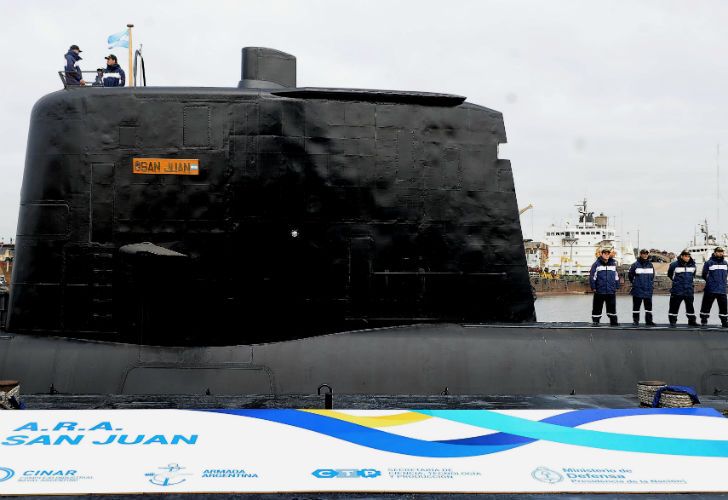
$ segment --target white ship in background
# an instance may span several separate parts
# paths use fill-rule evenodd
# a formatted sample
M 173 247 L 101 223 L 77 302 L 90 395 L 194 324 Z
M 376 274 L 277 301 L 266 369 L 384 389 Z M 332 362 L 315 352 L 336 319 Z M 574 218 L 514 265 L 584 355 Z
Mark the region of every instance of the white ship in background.
M 728 235 L 724 234 L 717 238 L 709 232 L 707 218 L 703 223 L 698 225 L 701 236 L 694 235 L 693 239 L 685 249 L 690 252 L 693 259 L 700 270 L 703 263 L 710 258 L 715 248 L 719 246 L 725 248 L 728 246 Z M 703 240 L 701 243 L 699 239 Z
M 602 213 L 596 216 L 587 210 L 587 202 L 585 198 L 581 203 L 576 205 L 579 215 L 578 221 L 568 221 L 560 226 L 552 225 L 546 230 L 544 242 L 548 244 L 549 254 L 545 267 L 562 275 L 587 275 L 601 248 L 613 248 L 616 253 L 615 258 L 620 265 L 630 265 L 636 261 L 634 248 L 629 238 L 623 238 L 609 222 L 609 217 Z

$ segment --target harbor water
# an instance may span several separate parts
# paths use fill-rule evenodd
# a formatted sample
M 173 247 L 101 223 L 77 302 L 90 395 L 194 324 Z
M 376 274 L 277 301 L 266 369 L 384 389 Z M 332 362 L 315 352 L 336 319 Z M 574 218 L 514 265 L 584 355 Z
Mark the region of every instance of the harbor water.
M 589 294 L 540 296 L 535 302 L 537 318 L 538 322 L 590 322 L 593 295 Z M 653 313 L 654 321 L 659 324 L 668 324 L 669 295 L 653 295 Z M 632 324 L 632 297 L 628 295 L 617 295 L 617 312 L 620 324 Z M 719 323 L 717 303 L 714 301 L 708 323 L 714 325 Z M 696 318 L 699 322 L 699 312 L 703 294 L 696 292 L 694 302 Z M 679 309 L 678 324 L 687 324 L 684 302 Z M 608 323 L 605 310 L 603 310 L 602 323 Z M 644 324 L 644 308 L 640 314 L 640 322 Z

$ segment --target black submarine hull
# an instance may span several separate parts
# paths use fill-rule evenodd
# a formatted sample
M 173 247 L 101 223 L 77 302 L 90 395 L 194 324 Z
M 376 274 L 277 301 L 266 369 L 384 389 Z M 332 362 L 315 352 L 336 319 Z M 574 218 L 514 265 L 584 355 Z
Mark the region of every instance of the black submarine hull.
M 424 324 L 345 332 L 296 340 L 250 345 L 194 347 L 151 346 L 16 334 L 0 334 L 0 378 L 19 378 L 25 393 L 46 393 L 52 388 L 61 393 L 84 394 L 314 394 L 320 384 L 329 384 L 336 393 L 359 394 L 622 394 L 634 393 L 637 380 L 660 379 L 669 383 L 694 386 L 701 394 L 719 394 L 728 388 L 728 333 L 722 329 L 603 327 L 595 328 L 582 324 L 471 325 L 453 324 Z
M 498 145 L 507 142 L 502 113 L 466 102 L 463 96 L 420 92 L 292 87 L 296 75 L 283 70 L 282 85 L 249 86 L 271 78 L 245 78 L 241 88 L 70 88 L 42 97 L 32 111 L 21 199 L 7 329 L 16 333 L 62 336 L 138 344 L 205 346 L 271 342 L 378 326 L 432 322 L 529 322 L 535 320 L 510 161 L 498 158 Z M 280 53 L 264 60 L 279 66 Z
M 31 115 L 6 333 L 0 335 L 0 378 L 20 379 L 25 392 L 114 393 L 312 394 L 324 382 L 341 394 L 630 394 L 640 378 L 697 386 L 702 393 L 720 391 L 728 369 L 728 336 L 720 331 L 614 328 L 536 323 L 511 164 L 498 156 L 507 135 L 502 114 L 454 95 L 406 91 L 296 87 L 295 57 L 266 48 L 245 48 L 239 88 L 67 88 L 38 100 Z

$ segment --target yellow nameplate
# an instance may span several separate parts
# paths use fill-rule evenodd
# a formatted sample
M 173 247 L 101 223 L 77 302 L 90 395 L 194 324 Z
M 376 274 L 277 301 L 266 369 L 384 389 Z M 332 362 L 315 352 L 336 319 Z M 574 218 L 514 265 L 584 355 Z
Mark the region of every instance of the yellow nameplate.
M 140 174 L 163 175 L 199 175 L 199 159 L 179 159 L 157 158 L 133 158 L 133 174 Z

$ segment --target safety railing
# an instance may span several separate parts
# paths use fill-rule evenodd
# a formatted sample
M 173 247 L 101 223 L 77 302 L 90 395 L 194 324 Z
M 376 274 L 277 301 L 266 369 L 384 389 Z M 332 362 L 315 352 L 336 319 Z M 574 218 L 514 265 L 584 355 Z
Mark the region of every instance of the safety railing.
M 99 75 L 97 71 L 81 71 L 82 77 L 86 85 L 68 84 L 66 71 L 58 71 L 58 74 L 65 89 L 71 87 L 76 88 L 103 87 L 103 75 Z M 134 82 L 134 86 L 147 86 L 145 66 L 144 59 L 140 50 L 137 50 L 134 57 L 133 70 L 130 80 Z M 140 79 L 136 78 L 140 72 Z M 126 85 L 129 85 L 129 80 Z
M 63 84 L 64 88 L 73 87 L 73 88 L 86 87 L 104 87 L 102 82 L 103 76 L 98 79 L 99 75 L 97 71 L 82 71 L 82 77 L 85 82 L 85 85 L 71 84 L 68 83 L 66 77 L 66 71 L 58 71 L 59 78 L 60 78 Z

